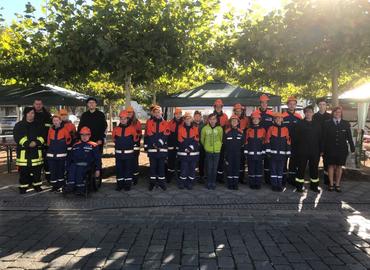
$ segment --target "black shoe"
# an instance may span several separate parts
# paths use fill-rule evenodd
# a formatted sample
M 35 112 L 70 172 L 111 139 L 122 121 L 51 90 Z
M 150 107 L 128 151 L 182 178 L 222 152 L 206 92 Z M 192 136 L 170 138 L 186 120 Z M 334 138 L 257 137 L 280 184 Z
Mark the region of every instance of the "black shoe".
M 131 186 L 125 186 L 124 189 L 126 191 L 130 191 L 131 190 Z
M 34 189 L 36 192 L 41 192 L 43 189 L 42 190 L 41 186 L 35 186 Z
M 122 190 L 122 186 L 117 185 L 115 190 L 117 191 L 121 191 Z
M 319 187 L 317 186 L 310 186 L 310 190 L 311 190 L 317 193 L 320 192 Z
M 149 191 L 152 191 L 154 189 L 155 185 L 154 183 L 150 183 L 149 186 Z
M 27 190 L 26 188 L 19 188 L 19 193 L 22 194 L 26 194 Z
M 329 184 L 328 190 L 329 192 L 333 192 L 334 190 L 334 186 L 330 186 Z
M 133 185 L 137 185 L 138 181 L 138 177 L 136 176 L 134 176 L 133 179 Z
M 164 183 L 158 184 L 158 185 L 164 192 L 167 188 L 165 183 Z
M 76 191 L 75 194 L 77 196 L 82 197 L 80 196 L 85 196 L 85 193 L 81 191 Z
M 255 185 L 255 189 L 257 190 L 261 189 L 261 186 L 259 185 Z
M 296 187 L 296 191 L 300 193 L 302 193 L 304 191 L 303 187 Z
M 335 186 L 335 191 L 339 193 L 343 192 L 342 191 L 340 186 Z
M 285 189 L 282 187 L 277 187 L 276 190 L 277 192 L 281 192 Z

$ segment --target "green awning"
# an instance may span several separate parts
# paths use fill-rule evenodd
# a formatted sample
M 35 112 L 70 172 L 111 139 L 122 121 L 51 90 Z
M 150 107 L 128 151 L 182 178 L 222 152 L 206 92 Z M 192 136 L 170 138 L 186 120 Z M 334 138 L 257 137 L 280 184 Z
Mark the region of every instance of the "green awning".
M 45 105 L 50 106 L 85 106 L 87 97 L 87 95 L 70 90 L 61 87 L 50 85 L 21 86 L 21 85 L 12 85 L 8 86 L 0 86 L 0 105 L 14 105 L 23 106 L 32 105 L 35 99 L 41 99 Z M 100 99 L 97 104 L 102 105 L 103 103 Z

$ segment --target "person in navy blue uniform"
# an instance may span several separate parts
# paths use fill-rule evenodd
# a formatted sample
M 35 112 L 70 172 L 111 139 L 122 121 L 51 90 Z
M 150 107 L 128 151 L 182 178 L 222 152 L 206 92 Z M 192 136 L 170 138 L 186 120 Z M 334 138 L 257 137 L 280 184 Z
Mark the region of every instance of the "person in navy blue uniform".
M 198 127 L 193 124 L 193 119 L 190 113 L 186 112 L 184 116 L 184 123 L 179 127 L 178 132 L 178 136 L 179 148 L 177 154 L 179 158 L 181 167 L 180 174 L 178 181 L 178 187 L 181 189 L 186 188 L 191 191 L 195 178 L 195 171 L 196 167 L 199 157 L 199 132 Z
M 244 152 L 247 160 L 248 168 L 249 185 L 251 189 L 259 189 L 261 188 L 263 173 L 263 161 L 265 154 L 264 144 L 266 133 L 265 127 L 260 126 L 261 115 L 257 110 L 251 114 L 252 121 L 251 125 L 247 130 L 245 134 L 246 137 L 245 140 Z
M 304 188 L 304 179 L 305 171 L 308 164 L 309 169 L 310 179 L 310 189 L 315 192 L 319 192 L 319 185 L 318 168 L 320 157 L 321 152 L 322 154 L 322 128 L 319 122 L 313 120 L 314 109 L 311 105 L 304 108 L 305 118 L 297 123 L 291 136 L 291 137 L 295 143 L 296 159 L 297 168 L 298 168 L 296 179 L 296 188 L 297 192 L 303 192 Z
M 269 109 L 268 108 L 268 102 L 270 99 L 266 94 L 262 94 L 259 99 L 260 101 L 260 107 L 252 113 L 258 112 L 256 113 L 260 113 L 261 117 L 260 124 L 261 127 L 265 128 L 266 132 L 273 123 L 273 111 Z M 264 158 L 263 164 L 264 168 L 264 177 L 265 183 L 270 184 L 270 163 L 267 154 Z
M 132 183 L 133 183 L 135 154 L 134 148 L 139 137 L 135 128 L 131 123 L 128 112 L 124 110 L 119 113 L 120 120 L 120 124 L 113 129 L 112 136 L 115 146 L 116 173 L 117 186 L 115 190 L 119 191 L 123 189 L 127 191 L 131 190 Z
M 350 148 L 351 153 L 355 153 L 355 146 L 353 140 L 349 122 L 343 119 L 341 107 L 335 107 L 332 111 L 333 118 L 325 123 L 323 133 L 323 141 L 324 155 L 326 159 L 328 165 L 329 185 L 329 191 L 334 191 L 341 192 L 340 181 L 341 183 L 342 170 L 342 166 L 345 165 L 348 154 L 348 145 Z
M 179 175 L 180 165 L 181 164 L 178 164 L 177 154 L 178 148 L 178 130 L 179 128 L 183 123 L 182 111 L 181 108 L 175 108 L 174 115 L 173 119 L 168 122 L 170 133 L 168 137 L 168 153 L 167 168 L 167 172 L 166 179 L 169 184 L 175 174 Z
M 82 127 L 79 132 L 81 140 L 77 142 L 73 145 L 72 149 L 68 158 L 68 179 L 66 183 L 65 192 L 75 191 L 77 195 L 82 195 L 85 193 L 86 189 L 85 177 L 89 170 L 91 170 L 94 166 L 95 173 L 95 177 L 100 177 L 100 172 L 102 167 L 101 160 L 100 150 L 97 143 L 90 141 L 91 133 L 90 129 L 87 127 Z
M 70 133 L 66 127 L 64 126 L 60 115 L 55 114 L 52 118 L 52 123 L 54 124 L 50 128 L 48 132 L 47 144 L 48 146 L 46 156 L 47 161 L 49 165 L 50 173 L 50 182 L 52 186 L 51 191 L 57 191 L 64 186 L 65 181 L 66 165 L 68 149 L 72 141 Z
M 290 134 L 292 134 L 295 127 L 298 122 L 302 120 L 302 116 L 298 113 L 296 112 L 297 100 L 294 96 L 288 98 L 287 102 L 288 110 L 283 115 L 283 125 L 288 128 Z M 289 158 L 289 166 L 287 160 L 285 166 L 284 171 L 284 185 L 287 181 L 290 184 L 295 186 L 295 182 L 297 170 L 295 144 L 294 139 L 292 139 L 291 144 L 291 154 Z
M 135 185 L 138 183 L 139 173 L 139 162 L 140 150 L 142 134 L 142 127 L 141 123 L 137 117 L 133 107 L 129 105 L 126 109 L 131 125 L 135 128 L 138 138 L 139 139 L 135 142 L 134 151 L 135 155 L 134 162 L 133 184 Z
M 318 108 L 319 106 L 319 111 L 315 113 L 313 117 L 313 121 L 315 121 L 319 123 L 322 129 L 323 130 L 325 122 L 332 119 L 332 115 L 331 114 L 327 112 L 327 103 L 326 99 L 318 99 L 317 102 Z M 323 160 L 324 174 L 324 178 L 323 180 L 325 185 L 329 185 L 328 170 L 328 166 L 325 158 L 323 155 L 322 160 Z
M 272 190 L 280 192 L 284 190 L 283 176 L 284 168 L 287 159 L 291 153 L 290 150 L 291 143 L 290 140 L 289 131 L 287 127 L 283 126 L 283 113 L 275 113 L 273 125 L 269 128 L 267 133 L 265 142 L 266 146 L 266 154 L 270 156 L 270 166 L 271 178 Z
M 165 171 L 165 162 L 168 155 L 168 147 L 167 143 L 170 132 L 168 122 L 163 119 L 162 115 L 161 106 L 155 105 L 152 109 L 152 117 L 147 120 L 144 138 L 144 147 L 148 154 L 150 165 L 150 173 L 149 190 L 152 191 L 154 187 L 158 186 L 164 190 L 166 190 Z
M 239 127 L 239 122 L 240 120 L 238 116 L 234 114 L 230 118 L 230 127 L 226 131 L 224 137 L 224 141 L 223 143 L 225 151 L 225 159 L 227 179 L 227 189 L 238 190 L 238 185 L 240 173 L 240 167 L 241 153 L 240 149 L 241 149 L 244 143 L 243 138 L 243 131 Z

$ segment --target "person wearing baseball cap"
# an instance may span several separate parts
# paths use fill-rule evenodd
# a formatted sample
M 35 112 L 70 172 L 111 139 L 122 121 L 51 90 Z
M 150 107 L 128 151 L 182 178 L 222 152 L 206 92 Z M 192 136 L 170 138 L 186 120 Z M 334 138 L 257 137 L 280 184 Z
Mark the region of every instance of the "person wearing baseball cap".
M 193 124 L 193 119 L 192 115 L 188 112 L 186 112 L 183 118 L 183 123 L 179 126 L 178 135 L 179 148 L 177 154 L 179 158 L 181 168 L 180 173 L 178 180 L 178 187 L 181 189 L 185 188 L 191 190 L 193 186 L 195 179 L 195 173 L 196 165 L 198 161 L 199 157 L 199 131 L 197 127 Z
M 150 166 L 150 173 L 149 190 L 152 191 L 155 187 L 159 187 L 163 190 L 167 189 L 166 185 L 165 176 L 165 161 L 168 156 L 168 148 L 167 143 L 170 132 L 168 122 L 163 119 L 161 107 L 155 104 L 152 109 L 152 117 L 147 120 L 144 138 L 144 148 L 148 154 Z
M 180 166 L 177 159 L 178 142 L 177 137 L 178 139 L 178 132 L 179 126 L 183 124 L 182 111 L 182 109 L 177 107 L 174 111 L 174 115 L 173 119 L 168 122 L 169 127 L 170 131 L 170 134 L 168 138 L 168 151 L 167 172 L 166 179 L 168 183 L 170 183 L 172 179 L 172 178 L 176 173 L 176 171 L 179 175 L 180 170 Z
M 54 114 L 52 117 L 52 125 L 48 131 L 46 160 L 50 171 L 50 183 L 52 187 L 51 191 L 56 192 L 60 190 L 64 186 L 65 182 L 65 178 L 67 161 L 67 155 L 68 147 L 70 147 L 72 139 L 69 132 L 63 124 L 61 116 L 58 114 Z
M 229 119 L 230 125 L 229 123 L 229 128 L 226 129 L 224 139 L 225 158 L 227 181 L 227 188 L 233 190 L 237 190 L 238 186 L 240 170 L 241 150 L 244 143 L 243 138 L 243 131 L 239 128 L 240 120 L 237 115 L 233 114 Z
M 86 183 L 85 178 L 88 172 L 93 169 L 97 178 L 101 176 L 101 170 L 102 166 L 101 159 L 101 155 L 98 146 L 98 144 L 90 140 L 91 136 L 91 130 L 87 127 L 81 127 L 79 132 L 80 136 L 80 141 L 76 142 L 73 146 L 71 151 L 69 155 L 68 178 L 65 186 L 63 189 L 63 193 L 75 192 L 76 195 L 84 195 L 86 191 Z
M 248 166 L 248 171 L 249 185 L 251 189 L 260 189 L 262 184 L 263 170 L 263 161 L 265 152 L 264 145 L 266 134 L 265 128 L 260 125 L 261 119 L 261 115 L 259 111 L 256 111 L 251 114 L 251 123 L 245 134 L 245 140 L 244 153 L 246 157 Z
M 282 192 L 284 189 L 283 177 L 284 173 L 284 168 L 286 160 L 290 155 L 290 149 L 291 145 L 289 131 L 287 127 L 283 126 L 283 114 L 278 112 L 274 113 L 274 121 L 272 126 L 268 129 L 265 142 L 266 142 L 266 153 L 270 158 L 270 167 L 272 191 Z
M 134 148 L 139 138 L 139 137 L 135 128 L 131 123 L 128 111 L 124 110 L 119 113 L 120 120 L 120 124 L 113 129 L 112 136 L 115 146 L 116 175 L 117 185 L 116 190 L 119 191 L 123 189 L 127 191 L 131 190 L 132 182 L 133 184 L 134 163 L 135 155 Z

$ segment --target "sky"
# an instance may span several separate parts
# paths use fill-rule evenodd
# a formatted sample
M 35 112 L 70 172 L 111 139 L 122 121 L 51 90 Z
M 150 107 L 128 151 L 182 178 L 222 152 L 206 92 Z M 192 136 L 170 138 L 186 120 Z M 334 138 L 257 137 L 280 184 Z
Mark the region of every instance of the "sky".
M 15 13 L 24 13 L 26 3 L 29 2 L 36 8 L 36 17 L 42 16 L 41 7 L 45 2 L 47 0 L 0 0 L 0 8 L 4 8 L 0 12 L 5 20 L 6 23 L 9 24 L 16 18 Z M 252 1 L 258 2 L 259 6 L 268 11 L 281 7 L 281 0 L 221 0 L 221 14 L 228 11 L 232 7 L 240 11 L 244 11 L 250 7 Z

